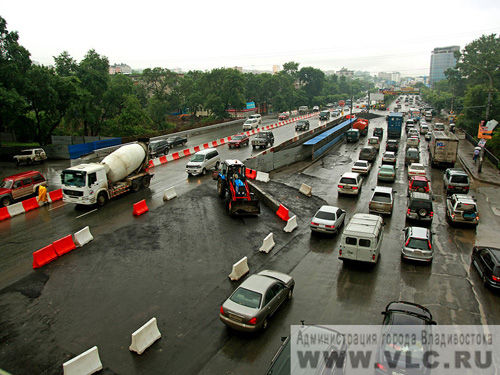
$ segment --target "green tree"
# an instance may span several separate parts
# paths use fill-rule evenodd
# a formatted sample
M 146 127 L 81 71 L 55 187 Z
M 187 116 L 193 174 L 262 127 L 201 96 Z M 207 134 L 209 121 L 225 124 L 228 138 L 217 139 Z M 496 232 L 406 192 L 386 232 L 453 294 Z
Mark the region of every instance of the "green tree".
M 308 97 L 308 101 L 310 105 L 316 105 L 313 102 L 313 97 L 320 95 L 322 90 L 325 78 L 325 74 L 321 70 L 311 67 L 303 67 L 298 73 L 298 78 L 303 86 L 302 88 Z
M 286 74 L 290 75 L 295 78 L 297 75 L 298 71 L 299 63 L 291 61 L 283 64 L 283 72 L 287 73 Z
M 145 135 L 151 131 L 150 126 L 152 122 L 151 119 L 147 113 L 142 107 L 137 97 L 133 95 L 127 95 L 125 98 L 122 111 L 114 118 L 108 121 L 108 126 L 105 127 L 107 134 L 115 136 L 134 136 Z
M 0 16 L 0 131 L 4 131 L 15 128 L 16 124 L 20 125 L 24 123 L 22 119 L 26 113 L 27 108 L 25 98 L 23 95 L 25 90 L 26 74 L 31 66 L 30 52 L 18 43 L 18 32 L 8 32 L 6 20 Z
M 53 57 L 55 65 L 55 70 L 58 75 L 65 77 L 75 75 L 77 71 L 78 65 L 76 61 L 71 57 L 67 51 L 63 51 L 62 53 L 57 56 Z
M 26 98 L 33 116 L 36 127 L 35 139 L 39 144 L 44 145 L 50 143 L 50 137 L 54 131 L 60 124 L 67 111 L 72 105 L 77 97 L 74 80 L 69 77 L 58 77 L 53 69 L 42 66 L 32 66 L 27 75 L 27 79 Z

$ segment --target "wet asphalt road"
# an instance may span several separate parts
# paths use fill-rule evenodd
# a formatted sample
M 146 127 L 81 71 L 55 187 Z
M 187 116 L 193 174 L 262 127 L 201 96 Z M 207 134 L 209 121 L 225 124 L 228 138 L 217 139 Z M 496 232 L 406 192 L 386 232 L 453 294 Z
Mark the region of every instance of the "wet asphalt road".
M 370 188 L 376 185 L 376 170 L 369 173 L 360 198 L 338 197 L 335 186 L 341 174 L 349 170 L 362 145 L 344 143 L 314 164 L 300 163 L 273 176 L 273 182 L 264 186 L 299 217 L 299 228 L 289 235 L 282 231 L 283 223 L 265 207 L 258 218 L 235 219 L 227 217 L 215 193 L 215 184 L 208 176 L 186 179 L 183 160 L 156 169 L 150 189 L 118 199 L 100 211 L 78 211 L 66 206 L 49 211 L 45 208 L 24 217 L 17 217 L 0 227 L 1 238 L 8 238 L 2 247 L 1 282 L 8 286 L 0 291 L 0 366 L 13 373 L 62 373 L 62 362 L 94 345 L 98 345 L 106 374 L 255 374 L 264 373 L 283 336 L 289 333 L 290 324 L 310 323 L 333 324 L 379 324 L 381 319 L 380 313 L 388 302 L 395 299 L 414 301 L 429 307 L 439 324 L 499 324 L 499 296 L 483 288 L 475 271 L 469 268 L 470 250 L 477 237 L 475 229 L 449 227 L 444 220 L 441 171 L 430 170 L 433 190 L 436 196 L 434 224 L 436 254 L 432 266 L 401 262 L 399 256 L 406 203 L 406 170 L 400 166 L 394 187 L 398 191 L 393 217 L 387 218 L 381 260 L 375 268 L 344 265 L 337 258 L 339 237 L 311 236 L 307 225 L 318 207 L 326 202 L 347 209 L 348 213 L 367 212 Z M 236 286 L 227 279 L 232 263 L 246 255 L 252 273 L 269 268 L 291 273 L 296 281 L 294 299 L 273 317 L 266 332 L 249 336 L 228 331 L 218 320 L 218 307 Z M 37 271 L 31 271 L 31 251 L 86 225 L 91 226 L 95 241 Z M 129 352 L 130 334 L 153 316 L 157 317 L 163 337 L 140 357 Z M 477 235 L 494 231 L 500 223 L 487 206 L 500 200 L 499 193 L 486 186 L 477 186 L 476 192 L 482 219 Z M 152 210 L 142 217 L 132 218 L 130 204 L 145 197 Z M 257 252 L 263 238 L 271 231 L 275 234 L 276 246 L 268 256 Z M 162 192 L 174 180 L 180 197 L 164 204 L 161 200 Z M 315 196 L 307 199 L 296 191 L 302 182 L 311 184 Z M 251 148 L 240 151 L 220 148 L 223 159 L 235 154 L 242 160 Z M 370 127 L 386 124 L 382 118 L 372 120 Z

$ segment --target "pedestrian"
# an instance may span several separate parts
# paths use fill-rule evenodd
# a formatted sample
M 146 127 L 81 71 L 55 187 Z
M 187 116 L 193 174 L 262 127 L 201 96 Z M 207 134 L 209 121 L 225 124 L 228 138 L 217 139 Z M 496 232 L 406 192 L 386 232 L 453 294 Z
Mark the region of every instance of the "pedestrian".
M 474 163 L 476 163 L 480 153 L 480 151 L 476 148 L 473 153 L 473 159 Z
M 41 185 L 38 188 L 38 200 L 39 202 L 43 202 L 43 204 L 46 204 L 48 202 L 47 197 L 47 190 L 45 186 Z

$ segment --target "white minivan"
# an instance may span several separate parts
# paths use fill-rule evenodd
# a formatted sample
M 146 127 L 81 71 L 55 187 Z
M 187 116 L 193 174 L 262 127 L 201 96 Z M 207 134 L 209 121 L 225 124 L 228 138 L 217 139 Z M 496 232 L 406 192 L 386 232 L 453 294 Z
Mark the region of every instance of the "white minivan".
M 371 263 L 377 263 L 380 255 L 381 244 L 383 239 L 383 221 L 381 217 L 376 215 L 361 213 L 356 213 L 351 219 L 344 229 L 341 238 L 339 253 L 339 259 L 343 260 L 348 260 Z
M 220 156 L 217 150 L 213 148 L 202 150 L 194 154 L 192 158 L 189 161 L 186 166 L 186 171 L 188 175 L 196 175 L 205 174 L 207 170 L 212 169 L 218 169 L 220 162 Z

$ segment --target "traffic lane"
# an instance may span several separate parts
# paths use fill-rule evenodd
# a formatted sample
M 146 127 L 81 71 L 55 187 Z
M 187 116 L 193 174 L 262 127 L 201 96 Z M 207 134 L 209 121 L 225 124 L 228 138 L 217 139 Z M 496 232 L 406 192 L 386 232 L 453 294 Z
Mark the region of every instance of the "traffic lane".
M 468 258 L 474 237 L 474 231 L 466 228 L 449 228 L 444 218 L 444 202 L 443 197 L 436 194 L 434 223 L 432 227 L 436 234 L 434 240 L 438 250 L 432 265 L 428 267 L 410 263 L 400 263 L 400 250 L 403 239 L 401 230 L 405 225 L 407 177 L 406 171 L 403 165 L 398 171 L 397 180 L 392 186 L 397 191 L 392 218 L 386 218 L 385 235 L 382 259 L 387 260 L 386 249 L 391 249 L 391 261 L 394 262 L 393 267 L 389 267 L 388 272 L 392 273 L 398 264 L 400 269 L 404 267 L 412 267 L 416 270 L 426 272 L 430 269 L 439 274 L 447 275 L 449 279 L 439 284 L 439 288 L 444 288 L 439 293 L 446 296 L 443 300 L 434 295 L 436 301 L 449 301 L 453 306 L 465 306 L 465 309 L 457 308 L 454 312 L 455 316 L 451 317 L 447 307 L 438 313 L 437 318 L 441 321 L 451 321 L 470 322 L 466 315 L 468 311 L 477 316 L 478 310 L 470 306 L 470 301 L 475 301 L 475 298 L 467 299 L 452 286 L 459 280 L 467 277 Z M 371 188 L 376 185 L 376 170 L 372 170 L 366 178 L 359 198 L 353 197 L 337 197 L 335 186 L 343 172 L 349 171 L 352 164 L 346 161 L 355 160 L 356 156 L 348 153 L 357 149 L 353 144 L 343 144 L 339 149 L 329 152 L 333 155 L 331 164 L 327 156 L 302 172 L 293 182 L 296 187 L 300 186 L 301 181 L 313 185 L 313 194 L 317 194 L 331 204 L 347 209 L 348 217 L 357 212 L 368 212 L 368 202 L 372 193 Z M 442 188 L 442 171 L 432 169 L 432 179 L 434 183 L 434 189 Z M 401 272 L 401 278 L 411 284 L 411 274 Z M 399 153 L 399 161 L 403 161 L 404 143 L 402 143 Z M 417 287 L 416 292 L 422 293 Z M 437 292 L 436 288 L 430 295 Z M 389 241 L 392 245 L 385 245 Z M 405 281 L 402 286 L 408 285 Z M 472 292 L 469 284 L 468 290 Z M 288 179 L 284 177 L 282 181 Z
M 248 256 L 251 273 L 277 266 L 269 263 L 274 254 L 262 254 L 257 251 L 269 230 L 275 233 L 276 253 L 280 248 L 291 263 L 277 270 L 288 272 L 295 262 L 303 256 L 304 247 L 294 247 L 294 258 L 290 257 L 286 246 L 295 236 L 282 232 L 284 223 L 265 207 L 258 218 L 232 218 L 226 215 L 223 203 L 209 185 L 201 185 L 197 189 L 162 207 L 136 219 L 134 223 L 96 236 L 95 240 L 77 251 L 70 253 L 39 270 L 35 271 L 15 285 L 0 291 L 2 309 L 0 325 L 16 333 L 7 344 L 20 355 L 7 357 L 4 340 L 0 345 L 0 362 L 12 373 L 41 373 L 48 368 L 60 368 L 61 363 L 97 343 L 102 353 L 106 353 L 106 367 L 117 373 L 158 373 L 167 369 L 168 373 L 190 374 L 198 372 L 223 345 L 231 337 L 218 318 L 219 307 L 239 283 L 232 283 L 227 278 L 232 264 L 244 256 Z M 147 351 L 147 361 L 131 354 L 122 348 L 130 341 L 130 334 L 152 317 L 157 317 L 159 326 L 164 338 Z M 26 294 L 36 277 L 41 279 L 30 293 Z M 57 341 L 57 346 L 38 345 L 39 343 Z M 49 329 L 40 329 L 40 322 L 47 322 Z M 32 306 L 28 313 L 25 307 L 30 300 Z
M 48 160 L 43 163 L 39 164 L 27 165 L 23 164 L 18 167 L 14 163 L 0 162 L 1 174 L 0 179 L 16 174 L 34 170 L 41 172 L 44 177 L 46 178 L 49 191 L 57 189 L 61 186 L 61 182 L 60 175 L 61 171 L 71 166 L 71 160 Z

